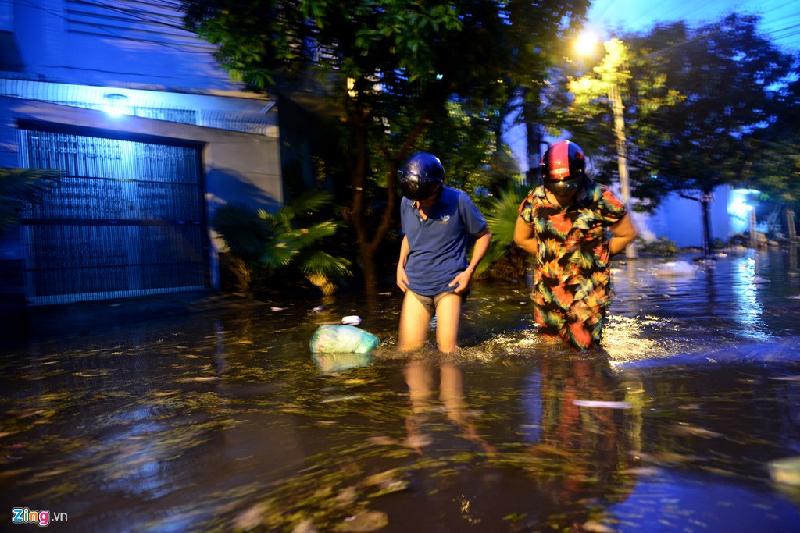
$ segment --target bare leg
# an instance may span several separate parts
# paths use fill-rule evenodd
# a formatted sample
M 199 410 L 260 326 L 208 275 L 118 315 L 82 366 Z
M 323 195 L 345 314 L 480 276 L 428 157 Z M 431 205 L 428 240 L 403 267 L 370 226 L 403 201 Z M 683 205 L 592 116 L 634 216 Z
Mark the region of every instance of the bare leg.
M 455 352 L 457 348 L 457 340 L 461 313 L 462 297 L 454 293 L 450 293 L 445 295 L 440 299 L 436 308 L 437 322 L 437 328 L 436 335 L 438 347 L 441 352 L 447 354 Z
M 431 315 L 427 308 L 412 294 L 410 290 L 406 290 L 402 305 L 399 329 L 399 333 L 398 346 L 400 351 L 405 352 L 417 350 L 423 347 L 427 338 Z

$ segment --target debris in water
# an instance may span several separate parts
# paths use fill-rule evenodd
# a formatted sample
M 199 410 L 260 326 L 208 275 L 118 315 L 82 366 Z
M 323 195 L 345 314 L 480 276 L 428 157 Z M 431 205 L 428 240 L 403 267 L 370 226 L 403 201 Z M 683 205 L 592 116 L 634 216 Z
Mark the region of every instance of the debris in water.
M 721 437 L 722 434 L 682 422 L 680 422 L 672 427 L 672 432 L 676 434 L 692 436 L 696 436 L 704 438 L 710 438 Z
M 357 494 L 356 487 L 350 486 L 340 491 L 335 498 L 336 506 L 346 508 L 350 506 L 355 502 L 357 498 Z
M 296 526 L 292 531 L 292 533 L 318 533 L 318 530 L 314 527 L 313 522 L 309 519 L 305 519 Z
M 375 445 L 382 446 L 392 446 L 398 444 L 397 440 L 390 437 L 381 435 L 382 436 L 373 436 L 366 439 L 371 443 Z
M 776 482 L 796 486 L 800 486 L 800 456 L 796 456 L 777 460 L 770 462 L 768 465 L 772 479 Z
M 287 309 L 287 307 L 283 307 L 273 306 L 269 308 L 271 309 L 270 310 L 274 312 L 278 312 L 283 311 Z
M 389 522 L 387 513 L 378 511 L 365 511 L 350 517 L 346 518 L 344 522 L 336 526 L 335 531 L 354 532 L 366 532 L 379 530 L 387 526 Z
M 610 401 L 588 400 L 574 400 L 573 404 L 577 406 L 591 408 L 599 408 L 622 409 L 630 409 L 631 407 L 630 403 L 622 401 Z
M 215 376 L 211 376 L 209 377 L 203 377 L 181 378 L 177 379 L 176 382 L 183 383 L 190 383 L 194 382 L 199 383 L 210 382 L 217 381 L 219 378 Z
M 238 515 L 234 520 L 234 529 L 241 530 L 249 530 L 257 527 L 261 524 L 262 518 L 267 509 L 266 504 L 256 504 Z
M 590 520 L 584 523 L 582 527 L 583 531 L 599 533 L 613 533 L 615 530 L 599 522 Z
M 336 402 L 347 401 L 357 399 L 361 397 L 361 395 L 344 395 L 340 396 L 335 396 L 321 400 L 321 403 L 332 403 Z
M 698 266 L 685 261 L 669 261 L 655 268 L 653 272 L 657 276 L 679 276 L 694 275 L 697 270 Z
M 654 476 L 658 475 L 662 472 L 661 469 L 653 467 L 634 467 L 624 471 L 625 474 L 630 474 L 640 476 Z
M 341 321 L 342 324 L 347 325 L 356 326 L 360 324 L 362 320 L 359 315 L 349 315 L 342 318 Z

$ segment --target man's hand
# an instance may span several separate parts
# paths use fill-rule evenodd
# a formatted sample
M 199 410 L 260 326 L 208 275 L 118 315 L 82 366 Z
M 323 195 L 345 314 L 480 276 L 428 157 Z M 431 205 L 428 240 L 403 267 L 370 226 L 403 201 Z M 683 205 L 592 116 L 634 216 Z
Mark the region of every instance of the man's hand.
M 473 272 L 472 268 L 468 267 L 466 270 L 460 273 L 454 277 L 452 281 L 447 285 L 451 287 L 456 286 L 455 293 L 459 294 L 463 292 L 468 288 Z
M 398 264 L 396 275 L 396 283 L 399 288 L 405 293 L 408 289 L 408 285 L 409 281 L 404 268 Z

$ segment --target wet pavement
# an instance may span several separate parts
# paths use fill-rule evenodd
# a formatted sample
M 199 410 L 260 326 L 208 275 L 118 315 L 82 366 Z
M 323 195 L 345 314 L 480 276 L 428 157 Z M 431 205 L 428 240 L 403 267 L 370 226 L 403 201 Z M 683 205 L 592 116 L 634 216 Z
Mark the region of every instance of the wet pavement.
M 645 259 L 614 266 L 615 295 L 601 351 L 580 353 L 540 342 L 532 326 L 530 302 L 523 287 L 476 284 L 466 307 L 461 354 L 446 359 L 430 351 L 408 359 L 394 350 L 400 293 L 382 294 L 372 312 L 352 296 L 328 302 L 292 300 L 281 304 L 202 312 L 36 340 L 4 350 L 0 365 L 0 528 L 10 528 L 12 506 L 50 511 L 51 528 L 78 531 L 274 530 L 279 531 L 674 531 L 800 531 L 800 489 L 771 479 L 769 462 L 800 455 L 800 279 L 796 255 L 779 252 L 726 256 L 706 265 Z M 307 343 L 317 326 L 354 314 L 363 316 L 362 327 L 379 335 L 383 343 L 370 357 L 310 355 Z

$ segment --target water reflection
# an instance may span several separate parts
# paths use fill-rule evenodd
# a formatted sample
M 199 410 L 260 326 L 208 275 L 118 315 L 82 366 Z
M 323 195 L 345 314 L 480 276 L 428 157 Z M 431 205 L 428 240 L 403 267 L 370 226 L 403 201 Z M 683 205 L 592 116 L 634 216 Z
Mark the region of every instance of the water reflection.
M 780 531 L 800 523 L 800 494 L 771 484 L 766 463 L 800 453 L 800 362 L 798 276 L 792 277 L 792 255 L 731 257 L 680 276 L 657 276 L 658 261 L 643 260 L 620 266 L 602 352 L 580 354 L 538 342 L 524 288 L 476 284 L 465 313 L 466 349 L 454 359 L 424 358 L 409 360 L 394 350 L 398 302 L 388 296 L 368 315 L 359 299 L 329 301 L 322 312 L 311 311 L 319 302 L 294 302 L 282 312 L 263 307 L 120 326 L 93 335 L 37 341 L 0 359 L 0 484 L 0 506 L 26 505 L 68 512 L 75 530 L 194 530 L 198 529 L 327 530 L 386 525 L 389 530 L 654 530 L 663 522 L 673 529 L 726 529 L 740 523 Z M 363 327 L 385 340 L 371 359 L 311 356 L 307 343 L 317 325 L 351 314 L 363 314 Z M 672 365 L 645 365 L 655 359 Z
M 421 454 L 424 448 L 432 443 L 432 438 L 424 432 L 427 420 L 435 409 L 432 400 L 435 386 L 434 381 L 435 365 L 429 360 L 412 359 L 405 367 L 404 373 L 409 392 L 411 408 L 405 422 L 407 434 L 406 444 Z M 465 400 L 462 371 L 454 362 L 444 361 L 438 364 L 440 378 L 439 397 L 448 420 L 456 426 L 463 438 L 476 444 L 486 453 L 494 453 L 494 447 L 481 437 L 470 419 L 471 413 Z
M 741 326 L 741 332 L 745 336 L 761 340 L 768 339 L 768 335 L 761 320 L 763 313 L 763 309 L 760 302 L 756 285 L 769 281 L 756 275 L 756 257 L 748 257 L 738 261 L 735 270 L 734 286 L 739 309 L 735 316 Z

